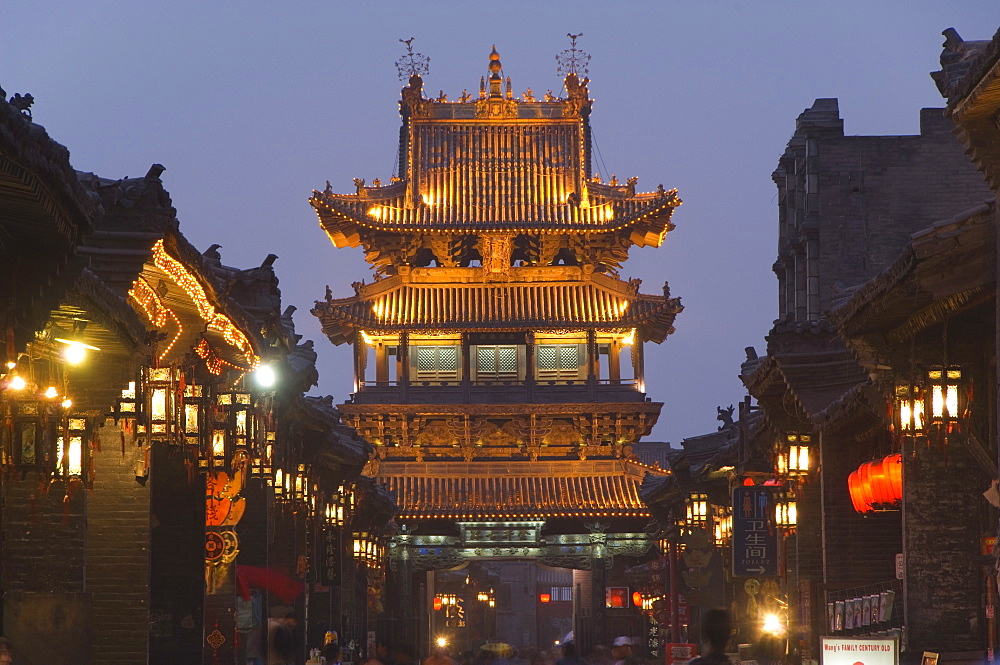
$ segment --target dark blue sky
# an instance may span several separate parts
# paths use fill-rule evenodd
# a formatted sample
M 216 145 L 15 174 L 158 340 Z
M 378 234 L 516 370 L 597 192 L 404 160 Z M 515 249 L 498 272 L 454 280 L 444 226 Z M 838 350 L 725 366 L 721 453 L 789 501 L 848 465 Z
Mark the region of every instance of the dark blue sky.
M 360 249 L 335 250 L 322 233 L 306 199 L 329 179 L 337 191 L 352 192 L 352 177 L 388 180 L 394 166 L 400 85 L 393 63 L 404 51 L 397 39 L 415 37 L 414 48 L 432 58 L 424 89 L 457 97 L 464 88 L 476 90 L 494 42 L 516 91 L 560 89 L 554 54 L 568 47 L 567 32 L 585 33 L 578 44 L 589 52 L 594 133 L 608 173 L 639 177 L 639 190 L 677 187 L 683 200 L 663 248 L 634 250 L 621 276 L 643 278 L 643 292 L 658 293 L 665 279 L 686 307 L 665 344 L 647 348 L 647 393 L 666 406 L 650 440 L 673 441 L 716 429 L 715 406 L 738 402 L 744 393 L 737 376 L 745 345 L 763 349 L 763 338 L 776 315 L 776 190 L 769 178 L 801 112 L 818 97 L 838 97 L 847 134 L 916 134 L 920 107 L 943 105 L 927 73 L 937 68 L 943 29 L 954 26 L 965 39 L 989 39 L 1000 24 L 1000 4 L 996 0 L 803 2 L 799 0 L 647 2 L 286 2 L 62 2 L 6 2 L 1 10 L 0 87 L 36 96 L 35 119 L 71 151 L 73 167 L 111 178 L 143 175 L 151 163 L 160 162 L 185 234 L 199 249 L 220 242 L 225 263 L 250 268 L 273 251 L 285 302 L 298 306 L 298 331 L 316 340 L 322 377 L 319 391 L 344 400 L 351 387 L 350 352 L 326 342 L 309 310 L 328 283 L 336 295 L 351 295 L 350 282 L 371 278 Z

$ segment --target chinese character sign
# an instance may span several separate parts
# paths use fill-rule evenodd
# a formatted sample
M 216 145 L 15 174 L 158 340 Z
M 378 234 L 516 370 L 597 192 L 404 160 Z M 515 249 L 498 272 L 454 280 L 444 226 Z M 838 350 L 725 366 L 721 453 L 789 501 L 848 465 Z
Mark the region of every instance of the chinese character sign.
M 772 576 L 778 574 L 778 560 L 777 535 L 774 520 L 774 502 L 770 488 L 760 486 L 733 488 L 733 574 L 738 577 L 755 576 Z

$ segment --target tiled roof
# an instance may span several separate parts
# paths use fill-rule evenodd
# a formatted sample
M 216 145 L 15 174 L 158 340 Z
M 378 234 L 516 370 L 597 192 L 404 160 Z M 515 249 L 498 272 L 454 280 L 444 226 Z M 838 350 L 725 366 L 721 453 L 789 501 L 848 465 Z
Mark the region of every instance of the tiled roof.
M 491 202 L 476 197 L 438 204 L 405 206 L 405 192 L 396 186 L 362 196 L 330 194 L 316 191 L 310 201 L 316 210 L 324 229 L 335 238 L 345 236 L 338 246 L 348 244 L 346 237 L 355 225 L 385 231 L 428 230 L 467 232 L 473 230 L 576 230 L 586 232 L 603 232 L 614 231 L 646 222 L 650 233 L 660 239 L 670 227 L 669 220 L 673 210 L 681 203 L 675 192 L 639 194 L 631 198 L 593 197 L 589 206 L 585 207 L 564 202 L 522 202 L 514 191 Z M 522 181 L 511 177 L 511 188 Z M 660 244 L 654 240 L 640 244 Z
M 371 286 L 380 287 L 351 298 L 318 301 L 313 312 L 321 319 L 324 332 L 336 343 L 348 340 L 355 330 L 373 331 L 398 329 L 435 331 L 504 330 L 531 328 L 579 329 L 584 328 L 627 328 L 642 327 L 645 339 L 661 342 L 672 330 L 674 318 L 682 309 L 679 299 L 634 293 L 616 287 L 620 282 L 599 275 L 589 280 L 552 282 L 456 283 L 449 284 L 404 282 L 398 275 Z
M 433 464 L 433 473 L 414 473 L 406 464 L 394 469 L 385 464 L 379 474 L 378 481 L 396 495 L 401 518 L 427 518 L 552 517 L 647 516 L 648 509 L 639 498 L 637 478 L 625 474 L 617 461 L 600 462 L 561 463 L 562 473 L 553 473 L 536 463 L 509 463 L 504 471 L 476 473 L 473 464 L 439 462 Z

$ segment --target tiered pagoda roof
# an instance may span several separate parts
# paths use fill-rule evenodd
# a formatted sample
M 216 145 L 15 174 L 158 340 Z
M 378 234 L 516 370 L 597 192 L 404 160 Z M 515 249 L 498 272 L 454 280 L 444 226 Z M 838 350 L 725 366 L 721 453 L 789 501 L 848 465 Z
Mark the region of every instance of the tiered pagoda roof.
M 371 333 L 399 331 L 400 327 L 417 332 L 503 331 L 525 329 L 641 329 L 643 339 L 661 342 L 672 332 L 674 319 L 682 308 L 678 298 L 639 294 L 636 286 L 598 274 L 588 274 L 585 279 L 562 279 L 555 281 L 527 281 L 540 269 L 514 268 L 512 277 L 520 276 L 523 280 L 497 283 L 472 282 L 478 269 L 448 269 L 449 276 L 469 279 L 443 287 L 437 281 L 414 281 L 413 277 L 439 269 L 418 269 L 358 287 L 357 296 L 318 302 L 315 312 L 320 316 L 325 334 L 335 343 L 347 342 L 359 329 Z M 565 271 L 580 274 L 579 268 Z
M 387 237 L 465 236 L 486 234 L 539 235 L 572 232 L 590 237 L 609 235 L 623 238 L 610 260 L 596 260 L 613 268 L 626 257 L 628 245 L 659 247 L 670 228 L 671 211 L 681 203 L 675 190 L 636 191 L 637 177 L 620 184 L 614 175 L 606 184 L 591 174 L 591 149 L 589 80 L 571 72 L 565 79 L 566 97 L 554 97 L 549 90 L 540 101 L 529 90 L 516 99 L 508 76 L 504 92 L 498 53 L 490 55 L 490 76 L 482 80 L 478 99 L 466 92 L 455 102 L 442 93 L 437 99 L 424 99 L 422 78 L 415 73 L 403 89 L 400 106 L 403 123 L 399 143 L 400 173 L 383 186 L 377 179 L 370 186 L 356 178 L 354 194 L 335 194 L 329 184 L 324 191 L 314 191 L 310 200 L 326 233 L 336 247 L 365 246 L 368 260 L 378 266 L 410 265 L 415 256 L 403 246 L 393 251 Z M 549 265 L 554 257 L 544 255 L 525 259 L 528 265 Z M 440 265 L 447 265 L 457 250 L 434 254 Z

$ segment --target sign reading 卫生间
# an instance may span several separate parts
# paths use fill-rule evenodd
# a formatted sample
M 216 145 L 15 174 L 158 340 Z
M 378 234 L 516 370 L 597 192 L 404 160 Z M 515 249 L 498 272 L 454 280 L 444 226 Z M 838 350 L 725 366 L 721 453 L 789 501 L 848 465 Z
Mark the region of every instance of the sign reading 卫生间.
M 742 486 L 733 489 L 733 575 L 737 577 L 760 576 L 775 576 L 778 572 L 778 553 L 776 528 L 774 522 L 774 502 L 770 487 L 758 486 Z
M 896 638 L 855 638 L 821 637 L 821 665 L 898 665 L 899 651 L 899 646 Z

